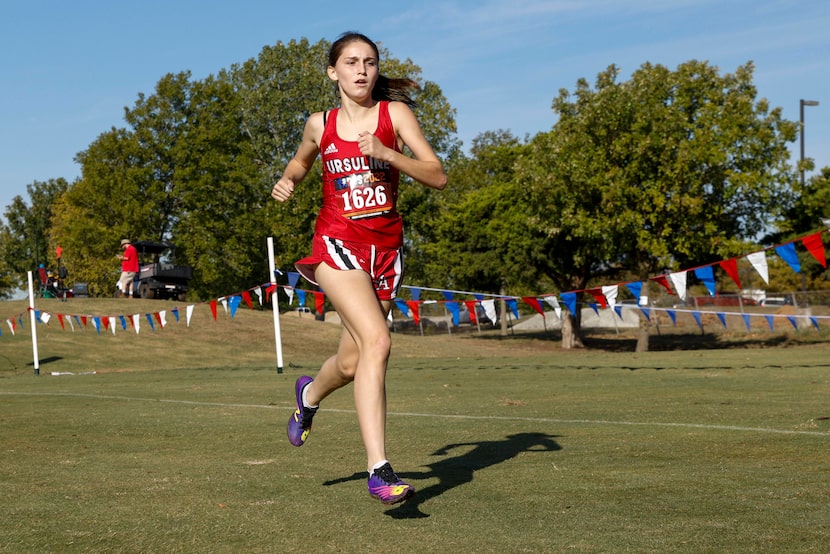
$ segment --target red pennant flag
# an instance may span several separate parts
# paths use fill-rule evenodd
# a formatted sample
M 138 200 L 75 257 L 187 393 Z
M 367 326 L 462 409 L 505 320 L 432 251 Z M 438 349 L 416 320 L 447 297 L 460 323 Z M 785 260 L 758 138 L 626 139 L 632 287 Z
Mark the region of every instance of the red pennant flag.
M 81 316 L 81 320 L 83 327 L 87 327 L 87 317 L 85 316 Z
M 409 300 L 411 301 L 406 301 L 406 305 L 408 306 L 411 311 L 414 321 L 416 325 L 420 323 L 419 306 L 419 301 Z
M 57 314 L 58 319 L 61 326 L 63 330 L 65 330 L 64 317 L 62 314 Z
M 243 300 L 249 308 L 249 309 L 253 309 L 253 306 L 251 297 L 249 292 L 247 291 L 243 291 L 242 294 L 242 298 Z
M 603 293 L 601 288 L 595 288 L 593 289 L 589 289 L 585 291 L 593 296 L 602 309 L 607 307 L 607 299 Z
M 534 297 L 522 297 L 523 301 L 530 306 L 538 313 L 544 317 L 545 317 L 544 311 L 541 306 L 538 300 Z
M 109 324 L 109 318 L 107 317 L 100 318 L 100 319 L 103 325 L 105 331 L 108 330 Z
M 739 289 L 743 288 L 742 287 L 738 272 L 737 265 L 737 260 L 734 258 L 726 260 L 719 262 L 719 266 L 729 275 L 731 279 L 735 282 Z
M 655 281 L 662 286 L 667 290 L 669 294 L 675 294 L 671 287 L 666 276 L 664 275 L 660 275 L 649 279 Z
M 265 294 L 266 292 L 266 298 L 270 299 L 276 292 L 276 285 L 268 285 L 270 286 L 266 287 Z
M 324 307 L 325 298 L 324 293 L 318 291 L 314 291 L 315 299 L 315 308 L 318 315 L 322 316 Z
M 214 321 L 215 320 L 217 319 L 217 302 L 215 299 L 210 302 L 210 307 Z
M 154 315 L 155 318 L 160 327 L 163 327 L 161 319 L 161 315 L 160 312 L 155 312 Z
M 478 324 L 476 310 L 478 302 L 474 300 L 468 300 L 464 302 L 466 306 L 470 315 L 470 320 L 471 324 Z
M 802 241 L 803 244 L 814 258 L 824 267 L 827 268 L 824 247 L 820 232 L 803 238 Z

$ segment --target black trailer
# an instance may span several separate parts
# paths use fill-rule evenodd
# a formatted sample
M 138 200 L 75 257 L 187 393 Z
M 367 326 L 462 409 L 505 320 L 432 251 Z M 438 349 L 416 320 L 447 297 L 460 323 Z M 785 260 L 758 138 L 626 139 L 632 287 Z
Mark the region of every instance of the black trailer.
M 175 246 L 168 242 L 137 241 L 132 245 L 137 249 L 139 260 L 139 270 L 134 283 L 134 290 L 137 296 L 148 299 L 173 299 L 185 302 L 190 280 L 193 276 L 193 267 L 175 264 Z

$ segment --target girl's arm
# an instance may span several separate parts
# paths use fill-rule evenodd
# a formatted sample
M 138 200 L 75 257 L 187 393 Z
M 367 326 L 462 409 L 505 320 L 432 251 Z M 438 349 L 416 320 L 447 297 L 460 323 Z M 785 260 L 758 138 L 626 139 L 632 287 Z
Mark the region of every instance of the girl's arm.
M 271 192 L 272 198 L 281 202 L 288 200 L 293 193 L 295 184 L 299 183 L 304 179 L 319 153 L 319 143 L 322 137 L 323 125 L 322 111 L 311 115 L 307 120 L 304 130 L 303 137 L 295 155 L 287 164 L 282 176 L 274 186 Z

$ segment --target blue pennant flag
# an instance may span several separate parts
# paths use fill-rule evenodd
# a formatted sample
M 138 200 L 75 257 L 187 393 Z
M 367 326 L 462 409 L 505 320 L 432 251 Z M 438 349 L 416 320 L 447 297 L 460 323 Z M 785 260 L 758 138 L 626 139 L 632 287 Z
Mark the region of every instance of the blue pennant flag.
M 710 295 L 711 296 L 715 296 L 716 292 L 714 273 L 712 266 L 704 266 L 694 270 L 695 276 L 704 283 Z
M 560 296 L 564 304 L 572 315 L 576 315 L 577 294 L 574 292 L 567 292 L 560 294 Z
M 517 301 L 515 298 L 505 299 L 508 308 L 512 313 L 515 319 L 518 320 L 519 316 L 517 305 Z
M 800 271 L 800 265 L 795 247 L 793 243 L 788 243 L 783 245 L 777 246 L 775 248 L 776 253 L 792 268 L 794 272 L 799 273 Z
M 287 273 L 288 277 L 288 283 L 290 287 L 295 288 L 298 281 L 301 275 L 297 272 L 289 272 Z
M 796 318 L 792 316 L 787 316 L 788 321 L 789 320 L 793 327 L 796 331 L 798 330 L 798 326 Z
M 305 306 L 306 295 L 306 291 L 298 289 L 296 291 L 298 298 L 299 306 Z
M 721 322 L 724 328 L 727 328 L 726 315 L 723 313 L 718 312 L 717 314 L 716 314 L 719 319 Z
M 641 282 L 632 282 L 625 285 L 626 287 L 632 294 L 639 304 L 639 299 L 641 295 L 643 283 Z
M 233 319 L 240 304 L 241 300 L 241 296 L 235 295 L 230 297 L 228 301 L 230 313 L 231 318 Z
M 698 312 L 692 312 L 692 314 L 699 327 L 702 329 L 703 328 L 701 320 L 700 313 Z
M 460 308 L 457 302 L 452 301 L 450 302 L 446 302 L 445 304 L 447 308 L 451 313 L 453 325 L 458 327 L 460 316 Z
M 650 314 L 651 310 L 650 308 L 643 307 L 639 308 L 649 322 L 651 322 Z
M 418 301 L 420 300 L 421 289 L 416 287 L 412 287 L 410 290 L 412 297 L 413 300 Z
M 673 310 L 667 310 L 667 312 L 672 321 L 674 325 L 675 327 L 676 325 L 676 312 Z
M 768 324 L 770 331 L 774 330 L 774 317 L 770 315 L 766 315 L 768 316 L 765 316 L 768 323 Z
M 155 330 L 155 326 L 153 320 L 152 314 L 148 313 L 145 314 L 145 315 L 148 322 L 150 326 L 153 331 Z
M 747 331 L 747 332 L 751 332 L 750 315 L 748 314 L 743 314 L 743 317 Z
M 400 299 L 395 298 L 394 302 L 397 308 L 403 313 L 406 318 L 410 317 L 409 310 L 409 309 L 405 301 L 401 299 Z

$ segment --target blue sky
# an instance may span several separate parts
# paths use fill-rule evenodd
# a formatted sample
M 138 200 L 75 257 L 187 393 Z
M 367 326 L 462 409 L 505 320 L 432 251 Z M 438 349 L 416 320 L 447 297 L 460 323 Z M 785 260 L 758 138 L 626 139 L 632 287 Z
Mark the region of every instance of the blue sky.
M 830 5 L 826 0 L 504 0 L 393 2 L 284 2 L 273 0 L 144 0 L 140 2 L 73 0 L 6 0 L 0 26 L 0 213 L 17 194 L 28 200 L 26 184 L 61 177 L 72 181 L 81 174 L 72 158 L 110 127 L 124 127 L 123 109 L 133 105 L 139 93 L 151 94 L 161 76 L 189 69 L 196 80 L 257 56 L 263 46 L 299 38 L 334 40 L 343 30 L 358 30 L 383 43 L 396 58 L 410 58 L 423 69 L 423 78 L 437 82 L 456 111 L 460 137 L 468 147 L 473 137 L 487 130 L 508 129 L 520 137 L 549 129 L 555 123 L 550 104 L 561 88 L 573 90 L 579 77 L 591 81 L 611 63 L 620 67 L 623 81 L 645 61 L 673 68 L 690 59 L 706 60 L 728 74 L 751 59 L 756 66 L 754 81 L 760 93 L 792 120 L 799 119 L 799 99 L 819 100 L 820 106 L 805 108 L 805 151 L 820 167 L 830 165 Z M 798 141 L 792 145 L 794 159 L 800 155 Z

